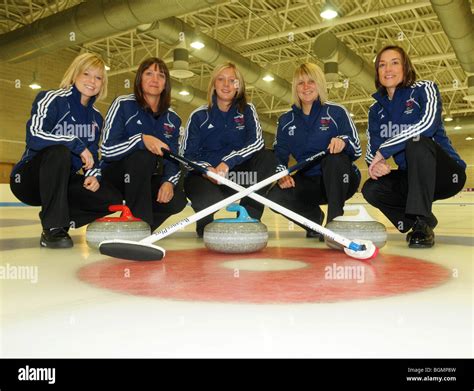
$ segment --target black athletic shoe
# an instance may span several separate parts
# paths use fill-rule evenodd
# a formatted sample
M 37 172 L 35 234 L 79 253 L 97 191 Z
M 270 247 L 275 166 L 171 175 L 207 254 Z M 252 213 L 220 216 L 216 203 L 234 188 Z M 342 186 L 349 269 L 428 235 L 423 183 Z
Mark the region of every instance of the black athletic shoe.
M 436 217 L 432 214 L 427 218 L 422 218 L 429 226 L 432 230 L 438 225 L 438 221 Z M 413 230 L 416 225 L 417 222 L 420 218 L 417 217 L 417 221 L 416 221 L 414 226 L 410 232 L 406 235 L 406 242 L 410 242 L 412 235 L 414 231 Z
M 202 228 L 198 228 L 196 229 L 196 233 L 198 238 L 203 238 L 204 231 L 204 227 Z
M 318 232 L 308 229 L 307 228 L 306 234 L 306 238 L 318 238 L 319 242 L 324 242 L 324 235 L 323 235 Z M 321 212 L 321 218 L 319 222 L 319 225 L 323 225 L 322 224 L 324 220 L 325 216 L 324 212 Z
M 44 229 L 41 235 L 40 243 L 41 247 L 52 248 L 68 248 L 73 247 L 73 242 L 68 233 L 67 234 L 67 229 L 63 228 L 53 228 L 51 229 Z
M 407 236 L 409 236 L 409 248 L 430 248 L 434 245 L 435 241 L 435 236 L 432 228 L 423 220 L 418 218 L 413 229 Z

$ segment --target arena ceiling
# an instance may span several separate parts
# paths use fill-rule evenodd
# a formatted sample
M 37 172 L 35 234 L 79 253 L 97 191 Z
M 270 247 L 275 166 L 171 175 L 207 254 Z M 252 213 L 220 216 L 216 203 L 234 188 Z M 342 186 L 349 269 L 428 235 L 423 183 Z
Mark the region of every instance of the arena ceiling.
M 370 0 L 343 1 L 335 0 L 331 2 L 340 15 L 329 22 L 321 18 L 320 11 L 325 1 L 313 0 L 252 0 L 234 1 L 222 1 L 187 13 L 177 13 L 176 17 L 198 33 L 209 37 L 242 58 L 280 78 L 282 84 L 289 87 L 295 66 L 305 61 L 314 61 L 323 67 L 323 62 L 314 54 L 313 45 L 318 34 L 329 31 L 369 65 L 372 69 L 374 56 L 379 49 L 387 44 L 398 44 L 404 47 L 410 55 L 420 79 L 434 80 L 438 85 L 442 95 L 445 112 L 449 111 L 454 117 L 474 117 L 474 102 L 465 99 L 468 93 L 467 77 L 435 12 L 430 1 Z M 151 23 L 147 23 L 93 39 L 79 44 L 73 44 L 67 49 L 76 51 L 85 50 L 98 52 L 105 56 L 110 65 L 112 77 L 134 70 L 143 58 L 156 54 L 167 61 L 173 68 L 173 44 L 158 38 Z M 0 4 L 0 29 L 3 34 L 29 25 L 37 20 L 61 13 L 84 2 L 73 0 L 48 1 L 44 0 L 3 0 Z M 361 126 L 367 121 L 367 110 L 372 101 L 373 86 L 350 78 L 340 68 L 338 77 L 329 93 L 330 100 L 343 104 L 347 107 Z M 289 107 L 288 99 L 283 99 L 281 94 L 272 93 L 271 80 L 266 86 L 260 82 L 248 84 L 248 92 L 260 115 L 273 120 Z M 193 87 L 197 91 L 205 91 L 214 64 L 193 54 L 195 50 L 190 52 L 189 67 L 194 75 L 178 84 Z M 110 0 L 101 2 L 111 7 L 114 2 Z M 468 4 L 472 15 L 473 7 L 472 1 Z

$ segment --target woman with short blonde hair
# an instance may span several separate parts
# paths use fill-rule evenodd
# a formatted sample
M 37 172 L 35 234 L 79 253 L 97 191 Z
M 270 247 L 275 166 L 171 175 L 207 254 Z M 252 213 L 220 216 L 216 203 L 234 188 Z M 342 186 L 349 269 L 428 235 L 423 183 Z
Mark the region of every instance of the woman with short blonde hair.
M 94 53 L 85 53 L 76 57 L 66 71 L 59 89 L 40 92 L 34 101 L 31 116 L 26 127 L 26 149 L 21 159 L 12 170 L 10 184 L 13 194 L 24 203 L 35 206 L 41 206 L 40 217 L 43 229 L 40 241 L 41 247 L 56 248 L 72 247 L 73 243 L 68 233 L 69 227 L 78 228 L 110 213 L 108 207 L 112 204 L 121 204 L 121 193 L 105 181 L 101 181 L 101 172 L 98 159 L 98 147 L 103 121 L 102 114 L 93 106 L 96 99 L 105 97 L 107 89 L 107 78 L 104 60 Z
M 106 70 L 106 65 L 103 59 L 95 53 L 83 53 L 75 58 L 66 71 L 59 86 L 60 88 L 67 89 L 73 85 L 79 75 L 88 69 L 100 69 L 102 72 L 102 84 L 95 99 L 97 101 L 103 100 L 107 95 L 108 78 Z
M 304 63 L 297 67 L 295 71 L 293 76 L 292 87 L 292 98 L 293 102 L 298 108 L 302 107 L 300 98 L 298 94 L 298 83 L 301 78 L 307 77 L 311 80 L 314 80 L 318 94 L 320 103 L 323 105 L 327 102 L 328 98 L 327 85 L 324 73 L 323 72 L 320 67 L 313 63 Z
M 293 105 L 290 111 L 282 115 L 279 119 L 274 148 L 279 171 L 286 169 L 291 154 L 298 163 L 321 151 L 326 151 L 326 156 L 308 168 L 297 173 L 293 176 L 287 176 L 279 180 L 278 185 L 273 187 L 269 194 L 269 198 L 313 221 L 322 224 L 325 216 L 319 205 L 328 204 L 328 222 L 343 214 L 344 202 L 355 193 L 360 182 L 360 174 L 353 162 L 362 154 L 357 131 L 347 110 L 342 106 L 328 101 L 326 82 L 323 71 L 314 63 L 304 63 L 295 68 L 292 85 Z M 307 237 L 322 237 L 316 232 L 307 229 Z

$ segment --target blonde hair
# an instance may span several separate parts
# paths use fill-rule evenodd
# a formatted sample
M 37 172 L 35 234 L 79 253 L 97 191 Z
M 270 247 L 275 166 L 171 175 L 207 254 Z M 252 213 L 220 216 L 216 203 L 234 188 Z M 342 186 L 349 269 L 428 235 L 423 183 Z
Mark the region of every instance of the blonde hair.
M 245 82 L 243 76 L 234 63 L 226 62 L 226 63 L 216 66 L 211 75 L 211 78 L 208 87 L 207 99 L 208 101 L 208 108 L 211 109 L 213 102 L 212 100 L 215 93 L 215 82 L 219 74 L 225 69 L 230 68 L 234 70 L 237 79 L 239 83 L 237 93 L 234 100 L 238 105 L 240 112 L 243 112 L 247 103 L 245 88 Z
M 107 82 L 108 84 L 107 73 L 105 67 L 105 63 L 103 59 L 98 55 L 93 53 L 83 53 L 75 58 L 66 71 L 60 84 L 60 88 L 68 88 L 75 83 L 76 80 L 79 75 L 80 74 L 90 68 L 95 68 L 102 71 L 103 75 L 102 85 L 100 90 L 95 100 L 99 100 L 105 98 L 107 94 Z
M 323 104 L 328 100 L 327 85 L 324 73 L 323 72 L 320 67 L 313 63 L 305 63 L 300 65 L 295 69 L 293 77 L 292 88 L 292 95 L 293 103 L 299 108 L 301 108 L 301 102 L 297 92 L 297 86 L 298 82 L 301 77 L 306 76 L 311 80 L 315 81 L 319 97 L 321 104 Z

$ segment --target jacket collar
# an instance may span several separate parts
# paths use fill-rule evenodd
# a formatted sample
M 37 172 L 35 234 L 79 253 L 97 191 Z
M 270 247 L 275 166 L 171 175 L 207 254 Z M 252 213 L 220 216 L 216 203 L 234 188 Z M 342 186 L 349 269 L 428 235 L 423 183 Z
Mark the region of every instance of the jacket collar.
M 76 104 L 81 105 L 81 94 L 80 92 L 75 85 L 74 83 L 70 88 L 71 88 L 72 94 L 70 97 L 72 101 Z M 89 100 L 86 107 L 88 108 L 92 107 L 96 99 L 96 96 L 94 96 L 89 99 Z
M 321 103 L 319 97 L 317 100 L 313 102 L 309 116 L 309 120 L 308 123 L 312 125 L 317 118 L 318 120 L 323 105 Z M 296 105 L 292 105 L 292 109 L 295 113 L 295 114 L 299 116 L 303 119 L 305 115 L 303 112 L 302 108 L 297 107 Z
M 385 106 L 389 104 L 391 103 L 389 102 L 396 102 L 401 99 L 403 99 L 404 92 L 409 88 L 405 87 L 397 87 L 391 100 L 390 100 L 386 91 L 384 88 L 379 88 L 372 96 L 376 101 Z
M 219 113 L 226 117 L 232 115 L 232 117 L 239 112 L 238 111 L 237 105 L 234 101 L 231 105 L 231 106 L 227 112 L 222 112 L 219 108 L 217 102 L 217 95 L 215 92 L 212 98 L 212 105 L 211 110 L 215 113 Z

